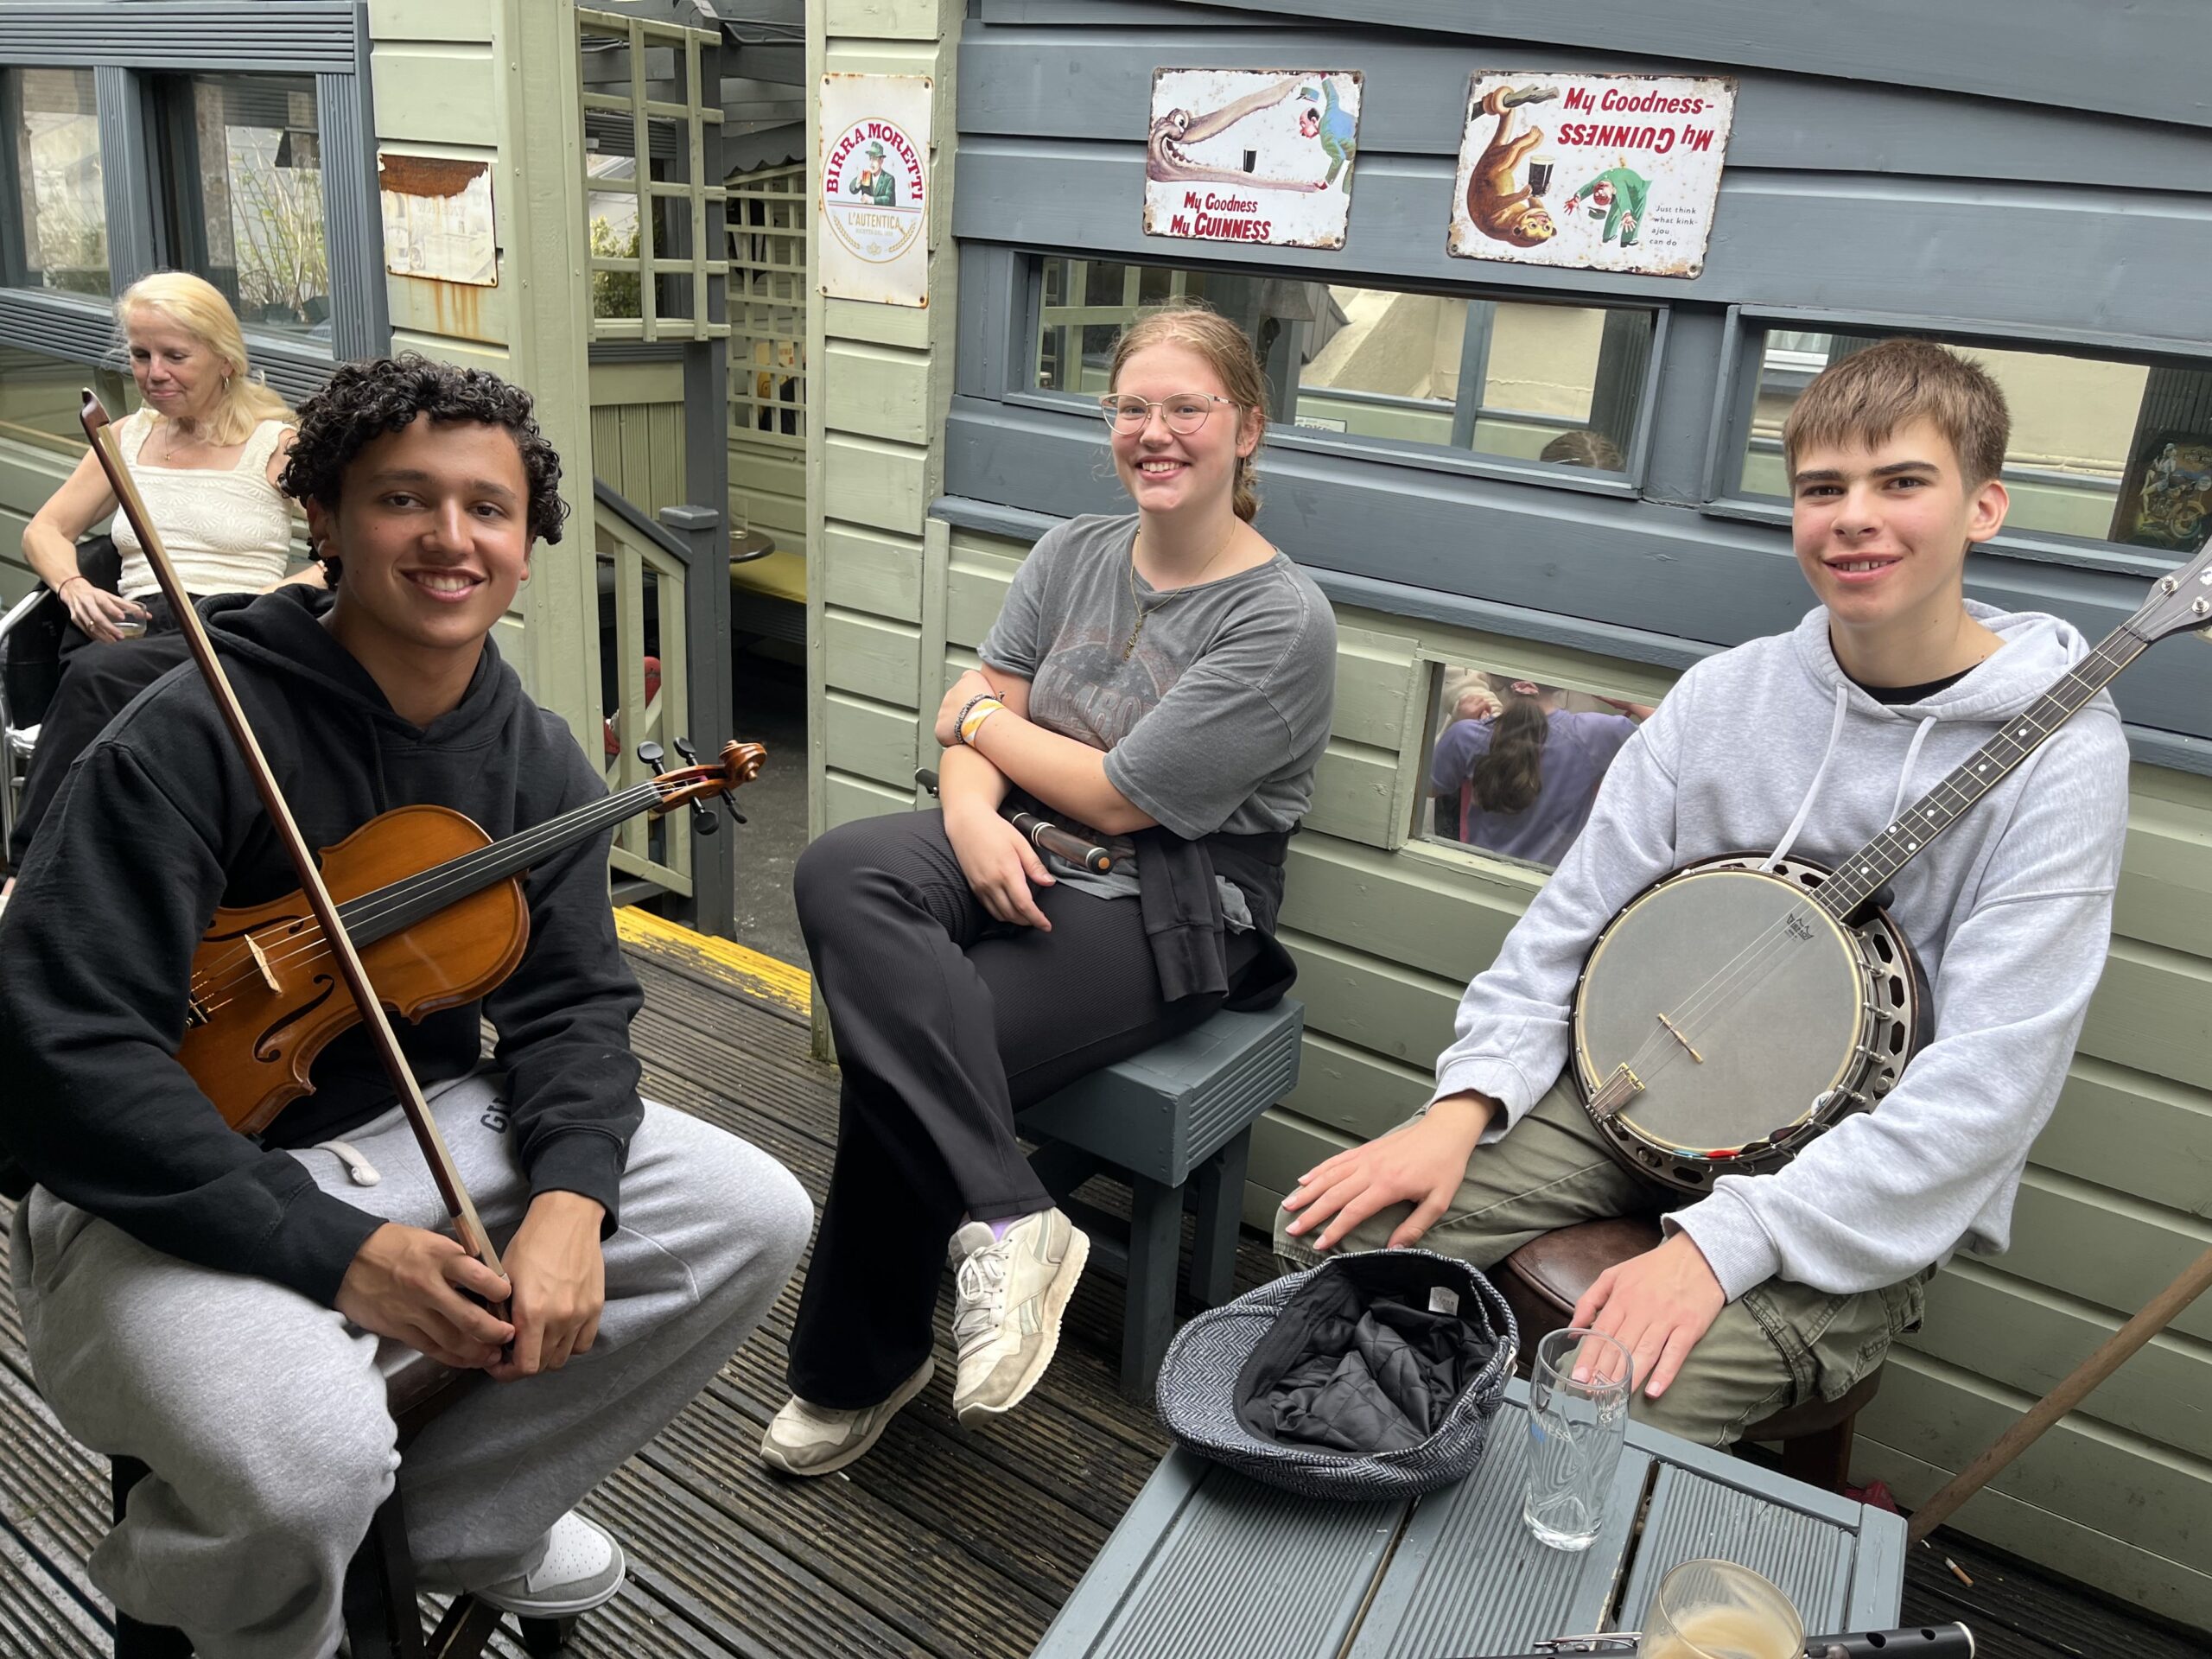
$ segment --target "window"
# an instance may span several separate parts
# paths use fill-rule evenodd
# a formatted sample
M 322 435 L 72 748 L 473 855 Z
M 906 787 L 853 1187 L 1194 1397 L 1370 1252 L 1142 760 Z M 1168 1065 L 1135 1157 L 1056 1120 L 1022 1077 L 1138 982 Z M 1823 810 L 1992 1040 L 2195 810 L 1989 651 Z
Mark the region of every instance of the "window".
M 1435 671 L 1427 736 L 1428 766 L 1414 830 L 1421 838 L 1467 848 L 1542 871 L 1554 868 L 1586 825 L 1599 788 L 1617 754 L 1652 708 L 1629 699 L 1600 696 L 1523 677 L 1508 670 L 1440 664 Z
M 181 264 L 205 276 L 226 295 L 248 328 L 274 329 L 329 339 L 330 288 L 317 97 L 312 76 L 236 73 L 170 78 L 159 88 L 168 141 L 165 155 L 171 238 Z
M 94 73 L 89 68 L 22 68 L 0 69 L 0 117 L 4 117 L 6 143 L 0 162 L 10 199 L 0 214 L 7 285 L 104 296 L 111 291 Z
M 85 453 L 86 442 L 79 416 L 81 391 L 89 385 L 95 391 L 112 417 L 118 419 L 138 403 L 130 376 L 6 346 L 0 346 L 0 437 L 61 451 L 73 457 Z
M 2212 369 L 2154 365 L 2062 353 L 1971 345 L 1958 349 L 1986 369 L 2005 392 L 2012 416 L 2011 438 L 2002 475 L 2011 498 L 2006 529 L 2119 543 L 2169 553 L 2191 555 L 2212 535 Z M 1789 493 L 1780 442 L 1782 423 L 1815 372 L 1875 342 L 1876 335 L 1773 331 L 1760 340 L 1760 375 L 1738 482 L 1745 496 L 1787 499 Z
M 1183 295 L 1202 298 L 1246 328 L 1262 355 L 1279 423 L 1391 443 L 1459 449 L 1491 457 L 1623 474 L 1634 447 L 1656 327 L 1650 310 L 1462 298 L 1049 256 L 1042 261 L 1043 290 L 1034 380 L 1039 389 L 1093 397 L 1105 391 L 1112 351 L 1121 331 L 1147 309 Z

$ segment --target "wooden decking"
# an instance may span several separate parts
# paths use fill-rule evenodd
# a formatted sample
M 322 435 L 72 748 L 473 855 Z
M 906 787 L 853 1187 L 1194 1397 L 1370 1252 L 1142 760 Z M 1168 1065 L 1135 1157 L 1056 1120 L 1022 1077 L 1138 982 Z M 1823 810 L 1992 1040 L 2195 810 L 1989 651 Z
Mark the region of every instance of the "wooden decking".
M 623 1595 L 582 1623 L 574 1651 L 597 1659 L 737 1655 L 759 1659 L 900 1655 L 945 1659 L 1018 1659 L 1030 1651 L 1166 1446 L 1148 1410 L 1122 1397 L 1114 1377 L 1122 1293 L 1097 1274 L 1081 1287 L 1054 1370 L 1033 1401 L 988 1433 L 968 1434 L 952 1423 L 942 1303 L 939 1374 L 927 1394 L 900 1414 L 874 1452 L 843 1474 L 798 1484 L 770 1477 L 753 1453 L 762 1427 L 785 1396 L 780 1376 L 797 1285 L 706 1392 L 587 1506 L 626 1541 L 633 1567 Z M 834 1073 L 808 1059 L 806 1025 L 772 969 L 755 997 L 714 957 L 651 929 L 626 929 L 647 1001 L 634 1032 L 651 1094 L 739 1134 L 785 1161 L 818 1198 L 830 1174 L 835 1123 Z M 107 1655 L 107 1610 L 82 1566 L 106 1523 L 105 1465 L 63 1436 L 30 1388 L 18 1316 L 0 1275 L 0 1659 Z M 1969 1619 L 1995 1659 L 2126 1653 L 2133 1659 L 2182 1659 L 2203 1649 L 1938 1535 L 1938 1544 L 1976 1580 L 1971 1590 L 1945 1569 L 1938 1549 L 1916 1551 L 1905 1604 L 1909 1620 Z M 1239 1275 L 1249 1285 L 1269 1271 L 1265 1251 L 1248 1238 Z

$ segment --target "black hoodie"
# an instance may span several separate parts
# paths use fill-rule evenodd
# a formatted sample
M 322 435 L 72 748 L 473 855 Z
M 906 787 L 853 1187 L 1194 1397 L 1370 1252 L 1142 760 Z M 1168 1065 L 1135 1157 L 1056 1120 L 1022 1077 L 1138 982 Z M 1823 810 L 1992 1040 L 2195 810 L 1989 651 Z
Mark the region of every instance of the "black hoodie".
M 316 1092 L 288 1106 L 258 1142 L 233 1132 L 174 1058 L 183 1030 L 191 957 L 217 906 L 258 905 L 296 889 L 298 882 L 197 668 L 186 664 L 137 699 L 75 762 L 0 922 L 0 1145 L 27 1177 L 155 1249 L 200 1265 L 264 1276 L 328 1306 L 376 1217 L 319 1190 L 297 1160 L 277 1149 L 334 1137 L 391 1109 L 394 1099 L 365 1032 L 357 1027 L 329 1044 L 312 1069 Z M 319 622 L 327 596 L 296 585 L 260 596 L 224 596 L 203 607 L 226 668 L 309 847 L 331 848 L 378 814 L 404 804 L 437 804 L 463 812 L 496 841 L 605 794 L 604 787 L 563 723 L 531 701 L 490 640 L 461 704 L 422 729 L 399 717 L 362 665 Z M 601 1203 L 613 1228 L 619 1179 L 641 1109 L 626 1028 L 642 997 L 620 954 L 605 884 L 610 831 L 563 849 L 526 875 L 530 942 L 518 968 L 486 1000 L 397 1025 L 403 1047 L 424 1085 L 462 1075 L 479 1064 L 481 1017 L 496 1027 L 515 1149 L 535 1191 L 572 1190 Z

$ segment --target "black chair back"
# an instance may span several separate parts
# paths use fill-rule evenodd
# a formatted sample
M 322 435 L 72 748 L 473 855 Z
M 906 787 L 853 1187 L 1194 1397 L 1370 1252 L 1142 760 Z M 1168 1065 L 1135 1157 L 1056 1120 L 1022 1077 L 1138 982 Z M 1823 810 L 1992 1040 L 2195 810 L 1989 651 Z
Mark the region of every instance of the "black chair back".
M 41 723 L 60 677 L 60 647 L 69 614 L 57 594 L 51 593 L 0 641 L 0 677 L 4 677 L 4 694 L 9 719 L 13 726 L 28 727 Z M 119 588 L 121 555 L 111 537 L 102 533 L 78 543 L 79 571 L 96 585 L 112 593 Z

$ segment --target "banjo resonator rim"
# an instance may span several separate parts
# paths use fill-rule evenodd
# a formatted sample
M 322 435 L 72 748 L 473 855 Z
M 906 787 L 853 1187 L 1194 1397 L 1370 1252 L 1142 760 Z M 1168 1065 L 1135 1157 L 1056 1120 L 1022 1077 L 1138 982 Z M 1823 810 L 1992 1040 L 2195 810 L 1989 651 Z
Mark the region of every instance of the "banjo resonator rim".
M 1831 1082 L 1799 1113 L 1765 1133 L 1732 1145 L 1720 1137 L 1700 1147 L 1683 1147 L 1636 1122 L 1636 1089 L 1624 1098 L 1617 1080 L 1625 1063 L 1602 1066 L 1588 1051 L 1588 1001 L 1592 976 L 1609 943 L 1647 899 L 1690 877 L 1741 871 L 1814 894 L 1832 872 L 1808 859 L 1786 859 L 1767 871 L 1762 855 L 1732 855 L 1701 861 L 1662 877 L 1623 906 L 1598 937 L 1579 976 L 1573 1002 L 1573 1045 L 1570 1060 L 1583 1101 L 1609 1153 L 1639 1176 L 1679 1192 L 1701 1197 L 1719 1174 L 1764 1173 L 1781 1166 L 1847 1116 L 1873 1109 L 1893 1088 L 1914 1048 L 1923 994 L 1908 938 L 1882 911 L 1853 927 L 1818 906 L 1853 968 L 1859 991 L 1851 1037 Z

